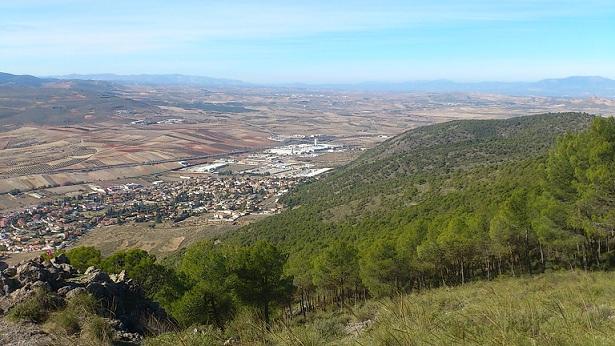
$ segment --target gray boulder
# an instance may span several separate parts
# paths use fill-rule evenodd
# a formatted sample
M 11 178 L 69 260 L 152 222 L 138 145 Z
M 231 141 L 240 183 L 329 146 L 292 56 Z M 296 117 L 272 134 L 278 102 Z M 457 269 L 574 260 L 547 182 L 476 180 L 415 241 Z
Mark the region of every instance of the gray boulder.
M 87 290 L 85 288 L 81 287 L 77 287 L 71 289 L 65 293 L 65 297 L 68 301 L 69 300 L 76 296 L 87 292 Z
M 104 316 L 114 316 L 110 320 L 115 331 L 115 341 L 131 344 L 140 343 L 145 334 L 154 333 L 167 329 L 164 325 L 171 326 L 175 325 L 172 320 L 160 306 L 145 296 L 142 290 L 138 285 L 128 278 L 125 272 L 109 275 L 99 269 L 92 267 L 88 268 L 81 276 L 77 270 L 68 263 L 66 258 L 59 256 L 48 262 L 37 259 L 30 260 L 13 267 L 3 268 L 0 264 L 0 313 L 6 312 L 16 305 L 31 297 L 37 289 L 44 289 L 50 292 L 52 296 L 60 302 L 59 306 L 63 305 L 69 300 L 82 293 L 89 293 L 96 297 L 101 307 L 99 313 Z
M 9 267 L 3 270 L 2 271 L 2 275 L 6 277 L 14 277 L 17 273 L 17 269 L 14 267 Z
M 45 268 L 40 265 L 30 264 L 27 263 L 18 267 L 17 268 L 17 280 L 24 284 L 39 281 L 44 281 L 48 279 L 48 272 Z

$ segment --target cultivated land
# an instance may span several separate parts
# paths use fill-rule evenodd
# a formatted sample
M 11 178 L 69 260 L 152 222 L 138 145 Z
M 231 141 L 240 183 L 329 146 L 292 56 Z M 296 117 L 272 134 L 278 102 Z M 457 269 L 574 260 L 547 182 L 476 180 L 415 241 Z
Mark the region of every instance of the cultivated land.
M 415 127 L 456 119 L 502 118 L 551 111 L 582 111 L 599 114 L 615 111 L 615 101 L 604 98 L 568 98 L 522 97 L 476 94 L 374 93 L 253 88 L 215 90 L 186 86 L 140 86 L 88 81 L 42 81 L 35 83 L 29 80 L 27 85 L 0 85 L 0 193 L 6 193 L 14 189 L 25 191 L 85 182 L 100 182 L 155 175 L 182 167 L 178 161 L 196 158 L 203 159 L 208 156 L 281 145 L 271 139 L 292 139 L 298 135 L 319 135 L 336 144 L 364 147 L 371 147 L 389 137 Z

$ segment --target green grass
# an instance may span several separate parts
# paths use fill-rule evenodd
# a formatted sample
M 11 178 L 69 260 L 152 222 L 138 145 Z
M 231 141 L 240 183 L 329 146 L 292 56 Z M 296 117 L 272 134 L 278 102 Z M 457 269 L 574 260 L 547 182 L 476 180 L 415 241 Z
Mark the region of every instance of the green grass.
M 81 317 L 74 310 L 66 309 L 54 313 L 50 316 L 47 322 L 47 328 L 55 334 L 68 335 L 78 334 L 81 330 Z
M 66 337 L 80 333 L 90 317 L 95 316 L 100 304 L 92 295 L 85 293 L 74 296 L 69 300 L 65 309 L 52 313 L 46 321 L 46 329 L 56 334 Z
M 111 345 L 113 338 L 113 330 L 108 321 L 101 317 L 96 315 L 90 315 L 85 321 L 82 327 L 81 334 L 81 338 L 80 342 L 85 345 L 94 345 L 98 346 L 107 345 Z
M 7 317 L 16 321 L 26 321 L 39 323 L 45 320 L 51 312 L 61 307 L 62 305 L 62 300 L 58 297 L 47 290 L 43 288 L 37 288 L 31 296 L 22 302 L 16 305 L 8 312 Z
M 147 339 L 144 344 L 146 346 L 179 346 L 177 345 L 188 346 L 215 345 L 222 345 L 225 340 L 220 331 L 215 329 L 206 327 L 206 329 L 197 329 L 196 333 L 194 329 L 190 328 L 178 333 L 165 333 L 153 338 Z

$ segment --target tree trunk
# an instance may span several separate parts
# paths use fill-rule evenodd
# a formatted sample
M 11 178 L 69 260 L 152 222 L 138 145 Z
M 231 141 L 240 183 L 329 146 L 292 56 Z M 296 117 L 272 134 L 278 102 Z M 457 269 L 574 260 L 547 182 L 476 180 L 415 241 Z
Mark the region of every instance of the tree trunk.
M 304 318 L 305 320 L 306 318 L 306 309 L 305 294 L 303 289 L 301 292 L 301 312 Z
M 583 244 L 582 251 L 583 258 L 583 262 L 584 270 L 587 271 L 588 269 L 588 264 L 586 252 L 586 244 Z
M 463 256 L 460 260 L 460 264 L 461 280 L 462 286 L 465 282 L 464 263 L 463 258 Z
M 532 268 L 530 255 L 529 244 L 529 229 L 526 229 L 525 236 L 525 253 L 528 271 L 528 272 L 531 276 L 532 272 Z
M 267 331 L 271 329 L 270 320 L 269 303 L 267 302 L 266 301 L 263 305 L 263 314 L 266 324 Z
M 487 275 L 487 279 L 490 280 L 491 280 L 490 263 L 490 262 L 489 258 L 487 258 L 486 262 L 487 268 L 486 266 Z
M 440 269 L 440 275 L 443 287 L 444 286 L 446 286 L 446 283 L 444 273 L 443 274 L 442 269 Z
M 515 264 L 514 258 L 515 257 L 511 256 L 510 265 L 511 269 L 511 273 L 513 277 L 515 277 L 514 262 Z
M 213 317 L 216 325 L 220 330 L 224 330 L 224 326 L 220 320 L 219 315 L 217 310 L 216 305 L 213 299 L 211 299 L 210 302 L 212 310 Z
M 543 248 L 541 243 L 539 241 L 539 247 L 541 262 L 542 267 L 543 265 L 543 270 L 544 272 L 545 264 L 544 253 Z

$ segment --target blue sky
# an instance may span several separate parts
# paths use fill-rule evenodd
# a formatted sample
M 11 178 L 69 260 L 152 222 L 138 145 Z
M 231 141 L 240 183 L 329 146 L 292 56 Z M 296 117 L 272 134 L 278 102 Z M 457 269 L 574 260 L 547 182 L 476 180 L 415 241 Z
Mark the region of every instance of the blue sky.
M 159 1 L 0 0 L 0 71 L 41 75 L 77 73 L 178 73 L 240 79 L 253 82 L 342 82 L 447 79 L 462 81 L 495 80 L 532 80 L 573 75 L 599 75 L 615 79 L 615 0 L 581 0 L 577 1 L 527 0 L 371 1 L 315 0 L 307 1 L 278 0 Z

